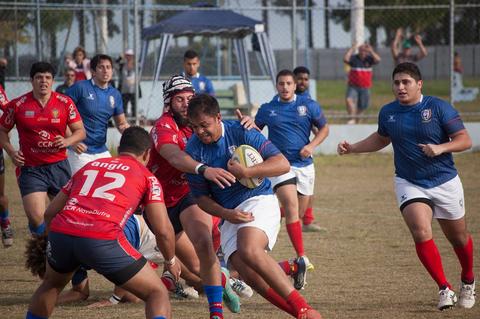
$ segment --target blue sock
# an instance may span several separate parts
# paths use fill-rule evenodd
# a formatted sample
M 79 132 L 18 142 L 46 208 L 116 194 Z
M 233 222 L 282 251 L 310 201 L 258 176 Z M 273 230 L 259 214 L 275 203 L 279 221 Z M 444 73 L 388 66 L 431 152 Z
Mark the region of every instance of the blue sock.
M 167 319 L 165 317 L 161 316 L 157 316 L 157 317 L 152 318 L 154 319 Z
M 207 296 L 208 301 L 209 303 L 209 307 L 210 313 L 214 313 L 223 315 L 222 299 L 223 295 L 223 287 L 221 286 L 209 286 L 205 285 L 204 287 L 204 291 Z
M 35 235 L 41 235 L 45 232 L 46 226 L 44 222 L 41 222 L 43 223 L 36 227 L 35 227 L 29 224 L 28 226 L 31 233 Z
M 42 317 L 32 314 L 29 310 L 26 315 L 26 319 L 47 319 L 46 317 Z
M 6 222 L 7 220 L 8 222 L 9 213 L 8 209 L 2 212 L 0 212 L 0 223 L 2 223 L 2 224 Z

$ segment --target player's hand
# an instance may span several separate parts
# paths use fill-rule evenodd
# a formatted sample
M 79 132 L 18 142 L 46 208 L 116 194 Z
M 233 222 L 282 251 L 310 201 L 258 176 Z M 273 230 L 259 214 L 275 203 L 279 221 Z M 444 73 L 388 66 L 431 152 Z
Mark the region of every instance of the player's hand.
M 212 181 L 218 185 L 221 189 L 224 189 L 225 187 L 229 187 L 236 182 L 236 180 L 235 176 L 231 173 L 221 168 L 209 167 L 205 170 L 205 171 L 203 176 L 208 180 Z
M 81 143 L 78 143 L 72 146 L 73 150 L 78 154 L 80 154 L 84 153 L 87 149 L 88 148 L 85 144 L 80 142 Z
M 165 263 L 165 267 L 174 277 L 176 282 L 180 279 L 181 269 L 180 263 L 178 261 L 174 262 L 176 263 L 170 264 Z
M 16 151 L 15 151 L 11 154 L 9 154 L 15 166 L 19 167 L 24 166 L 25 162 L 25 157 L 23 156 L 23 152 L 20 150 Z
M 422 39 L 421 35 L 418 34 L 414 36 L 414 39 L 417 44 L 418 44 L 422 43 Z
M 424 154 L 429 157 L 434 157 L 443 154 L 443 148 L 441 145 L 429 144 L 418 144 Z
M 245 129 L 249 130 L 253 128 L 258 129 L 254 121 L 250 116 L 245 115 L 244 116 L 238 107 L 235 111 L 235 113 L 240 123 Z
M 303 157 L 301 158 L 305 158 L 312 157 L 313 156 L 314 148 L 311 146 L 307 144 L 301 149 L 300 154 Z
M 337 147 L 337 152 L 339 155 L 343 155 L 348 154 L 352 152 L 352 145 L 346 141 L 345 140 L 341 142 L 340 142 Z
M 58 148 L 65 148 L 69 146 L 70 146 L 70 144 L 67 139 L 66 139 L 62 136 L 61 135 L 57 135 L 54 139 L 54 146 Z
M 250 222 L 254 220 L 255 219 L 252 213 L 242 211 L 234 209 L 229 211 L 230 212 L 225 219 L 231 223 L 234 224 L 238 224 Z
M 241 165 L 241 164 L 234 160 L 230 159 L 227 164 L 227 168 L 229 172 L 233 174 L 237 179 L 248 178 L 251 176 L 247 176 L 247 172 L 248 168 L 245 167 Z

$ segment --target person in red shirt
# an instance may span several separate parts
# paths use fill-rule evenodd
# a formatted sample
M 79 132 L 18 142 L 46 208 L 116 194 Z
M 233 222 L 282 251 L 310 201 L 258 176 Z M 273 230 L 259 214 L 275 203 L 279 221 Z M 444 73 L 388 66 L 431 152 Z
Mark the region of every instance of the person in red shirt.
M 180 273 L 180 267 L 175 258 L 175 239 L 173 229 L 168 219 L 161 186 L 158 180 L 143 166 L 149 161 L 151 141 L 148 132 L 139 127 L 130 127 L 123 133 L 118 149 L 119 157 L 98 159 L 89 163 L 76 173 L 51 202 L 44 214 L 48 229 L 47 260 L 47 267 L 44 280 L 31 299 L 26 318 L 48 318 L 52 312 L 59 294 L 70 280 L 75 270 L 82 265 L 90 267 L 117 285 L 139 297 L 145 301 L 146 318 L 171 318 L 171 311 L 167 290 L 145 259 L 128 241 L 123 231 L 126 221 L 140 204 L 145 208 L 145 213 L 156 239 L 158 248 L 164 257 L 167 270 L 178 280 Z
M 29 227 L 32 234 L 40 234 L 44 232 L 45 228 L 43 217 L 48 196 L 55 196 L 68 181 L 71 175 L 66 153 L 66 147 L 82 141 L 86 135 L 80 115 L 71 99 L 52 90 L 55 71 L 53 66 L 46 62 L 37 62 L 32 65 L 30 72 L 32 91 L 12 100 L 6 105 L 5 110 L 0 119 L 0 146 L 4 149 L 17 167 L 17 177 L 24 208 L 29 222 Z M 17 129 L 20 148 L 16 149 L 9 140 L 8 133 L 15 125 Z M 66 137 L 67 128 L 71 131 L 71 135 Z
M 380 57 L 373 49 L 370 45 L 366 43 L 358 46 L 358 54 L 353 54 L 357 47 L 355 43 L 345 54 L 343 60 L 350 68 L 348 75 L 348 84 L 346 98 L 347 112 L 351 119 L 346 123 L 350 124 L 354 124 L 358 123 L 358 116 L 368 108 L 370 97 L 370 89 L 372 85 L 372 77 L 373 71 L 372 66 L 379 63 L 381 59 Z
M 164 189 L 165 203 L 177 237 L 180 240 L 184 231 L 189 236 L 200 262 L 200 273 L 206 294 L 209 301 L 211 318 L 223 318 L 222 293 L 220 266 L 212 243 L 212 218 L 198 207 L 190 192 L 185 173 L 194 173 L 201 174 L 220 185 L 230 186 L 235 180 L 234 176 L 226 170 L 217 168 L 207 167 L 196 161 L 184 152 L 187 141 L 193 133 L 188 124 L 186 112 L 189 100 L 195 95 L 192 83 L 180 75 L 174 75 L 163 84 L 164 105 L 168 109 L 155 123 L 150 134 L 153 141 L 150 160 L 147 166 L 160 181 Z M 183 258 L 182 260 L 189 269 L 195 268 L 192 258 Z M 233 300 L 229 308 L 235 312 L 239 311 L 238 298 Z M 228 283 L 228 277 L 224 282 Z M 235 298 L 231 293 L 230 297 Z
M 13 245 L 13 229 L 10 222 L 9 217 L 8 203 L 8 199 L 5 193 L 5 166 L 3 153 L 3 149 L 0 148 L 0 226 L 2 237 L 2 242 L 5 247 L 9 247 Z M 6 94 L 1 84 L 0 85 L 0 108 L 3 114 L 5 107 L 9 102 Z

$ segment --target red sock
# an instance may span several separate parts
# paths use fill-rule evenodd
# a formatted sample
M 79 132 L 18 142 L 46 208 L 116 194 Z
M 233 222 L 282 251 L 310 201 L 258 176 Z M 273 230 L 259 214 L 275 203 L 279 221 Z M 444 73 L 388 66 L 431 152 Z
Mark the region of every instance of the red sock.
M 280 207 L 281 218 L 284 218 L 285 216 L 285 212 L 283 207 Z
M 313 213 L 313 209 L 312 207 L 308 207 L 305 211 L 303 219 L 303 223 L 304 225 L 308 225 L 312 223 L 314 220 L 315 219 Z
M 463 282 L 468 283 L 472 283 L 474 279 L 473 266 L 473 242 L 471 236 L 470 236 L 466 245 L 462 247 L 455 247 L 454 249 L 457 256 L 460 262 L 462 269 L 461 278 Z
M 278 262 L 278 264 L 282 269 L 287 276 L 294 274 L 298 271 L 298 267 L 296 263 L 290 263 L 289 259 L 284 261 Z
M 271 288 L 269 288 L 266 293 L 265 298 L 266 299 L 275 306 L 284 311 L 295 317 L 297 313 L 294 310 L 280 295 Z
M 175 283 L 169 278 L 165 277 L 161 277 L 161 280 L 163 284 L 164 284 L 168 291 L 174 291 L 175 289 Z
M 297 254 L 297 256 L 305 256 L 304 249 L 302 233 L 302 228 L 300 222 L 301 221 L 297 221 L 286 225 L 287 231 L 288 234 L 295 250 Z
M 227 279 L 225 274 L 222 270 L 221 273 L 221 285 L 224 289 L 226 285 L 226 279 Z
M 424 242 L 415 244 L 418 257 L 431 276 L 440 288 L 441 289 L 445 287 L 451 288 L 451 286 L 447 280 L 444 273 L 440 254 L 432 238 Z
M 295 313 L 295 317 L 297 316 L 300 311 L 304 308 L 311 308 L 308 304 L 304 298 L 298 291 L 294 290 L 288 295 L 287 300 L 287 302 L 293 309 Z

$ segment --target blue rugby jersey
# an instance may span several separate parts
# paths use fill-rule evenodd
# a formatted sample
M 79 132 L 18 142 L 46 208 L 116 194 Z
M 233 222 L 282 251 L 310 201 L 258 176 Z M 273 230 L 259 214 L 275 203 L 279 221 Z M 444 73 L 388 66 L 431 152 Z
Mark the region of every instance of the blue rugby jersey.
M 448 103 L 438 98 L 429 96 L 422 96 L 421 102 L 410 106 L 401 105 L 397 100 L 382 107 L 379 114 L 378 123 L 378 132 L 381 136 L 390 137 L 394 151 L 395 175 L 421 187 L 428 188 L 435 187 L 444 183 L 455 177 L 457 173 L 451 153 L 447 153 L 431 158 L 425 155 L 418 144 L 441 144 L 449 141 L 449 136 L 465 128 L 457 111 Z
M 215 91 L 213 87 L 213 85 L 210 79 L 209 79 L 205 76 L 198 73 L 194 76 L 192 77 L 188 76 L 184 73 L 182 73 L 184 77 L 185 77 L 189 80 L 190 80 L 195 90 L 195 94 L 208 94 L 213 96 L 215 95 Z
M 222 121 L 222 136 L 217 142 L 210 144 L 203 144 L 195 133 L 187 142 L 186 151 L 191 157 L 197 161 L 212 167 L 219 167 L 227 170 L 227 163 L 238 146 L 245 144 L 249 145 L 255 148 L 261 155 L 265 159 L 280 153 L 278 149 L 258 131 L 254 129 L 250 130 L 246 130 L 238 121 Z M 206 180 L 203 176 L 194 174 L 186 174 L 192 194 L 196 197 L 204 195 L 211 195 L 213 200 L 225 208 L 232 209 L 251 197 L 269 194 L 273 194 L 270 181 L 268 179 L 264 179 L 263 183 L 254 189 L 250 189 L 244 186 L 237 181 L 232 186 L 222 189 L 213 182 Z
M 320 129 L 325 126 L 327 122 L 325 117 L 319 104 L 310 98 L 295 95 L 294 101 L 288 102 L 281 102 L 277 95 L 271 102 L 263 104 L 260 108 L 255 118 L 256 125 L 262 130 L 264 126 L 268 126 L 268 137 L 289 161 L 292 166 L 299 167 L 307 166 L 313 163 L 312 157 L 302 158 L 300 154 L 301 149 L 310 142 L 310 133 L 313 125 Z
M 123 231 L 128 241 L 134 248 L 138 250 L 140 247 L 140 226 L 137 221 L 137 220 L 134 215 L 131 215 L 125 224 Z
M 72 98 L 82 118 L 84 126 L 86 130 L 86 138 L 83 142 L 88 146 L 86 153 L 93 154 L 101 153 L 107 151 L 106 143 L 108 122 L 111 117 L 124 113 L 122 100 L 120 92 L 116 89 L 109 85 L 105 90 L 94 84 L 93 79 L 77 82 L 66 91 L 66 94 Z

